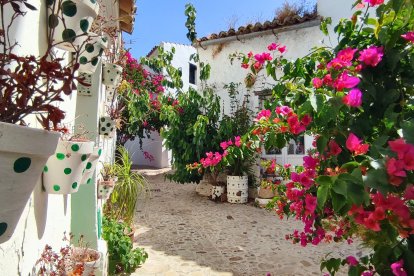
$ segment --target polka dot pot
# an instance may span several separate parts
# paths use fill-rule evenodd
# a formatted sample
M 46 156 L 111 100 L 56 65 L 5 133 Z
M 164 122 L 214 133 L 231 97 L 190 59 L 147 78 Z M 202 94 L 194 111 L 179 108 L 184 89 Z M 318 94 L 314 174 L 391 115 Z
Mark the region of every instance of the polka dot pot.
M 111 103 L 113 100 L 115 96 L 116 92 L 116 89 L 118 88 L 111 86 L 107 86 L 106 89 L 106 102 Z
M 85 73 L 80 73 L 79 76 L 85 80 L 81 81 L 85 83 L 85 84 L 89 84 L 89 86 L 84 85 L 79 82 L 77 87 L 78 95 L 85 96 L 92 96 L 91 90 L 92 76 L 91 74 Z
M 95 147 L 92 154 L 91 154 L 87 160 L 86 169 L 81 181 L 80 182 L 81 185 L 84 184 L 92 185 L 93 183 L 94 172 L 97 164 L 99 160 L 100 154 L 101 156 L 102 149 Z M 81 158 L 86 158 L 86 155 L 85 155 Z
M 213 186 L 211 192 L 211 199 L 213 199 L 213 200 L 221 197 L 225 192 L 225 187 L 223 186 Z
M 115 184 L 115 183 L 114 179 L 111 179 L 107 181 L 102 180 L 98 182 L 97 195 L 98 199 L 100 199 L 104 201 L 104 202 L 108 200 L 114 188 Z
M 99 125 L 99 134 L 109 138 L 112 138 L 114 134 L 115 128 L 115 121 L 113 120 L 108 116 L 104 116 L 100 118 Z
M 46 191 L 51 194 L 68 194 L 77 192 L 83 176 L 86 172 L 88 165 L 88 160 L 93 151 L 94 142 L 64 141 L 60 140 L 57 147 L 55 154 L 49 158 L 44 168 L 43 181 Z
M 41 176 L 44 166 L 50 155 L 54 153 L 60 135 L 58 133 L 0 122 L 0 223 L 0 243 L 7 241 L 13 234 L 17 224 L 34 188 Z
M 73 52 L 79 49 L 80 46 L 84 43 L 88 36 L 87 35 L 95 17 L 98 15 L 99 7 L 97 0 L 67 0 L 57 1 L 56 3 L 61 3 L 60 10 L 57 4 L 55 4 L 55 0 L 48 0 L 46 2 L 48 6 L 48 24 L 49 28 L 53 28 L 53 44 L 56 44 L 56 47 L 68 51 Z
M 227 176 L 227 199 L 229 203 L 246 203 L 248 199 L 248 177 L 246 176 Z
M 83 45 L 80 52 L 79 59 L 79 72 L 87 73 L 92 74 L 96 71 L 97 67 L 100 62 L 101 56 L 103 52 L 107 47 L 108 43 L 107 38 L 93 33 L 89 33 L 89 36 L 87 40 Z
M 105 63 L 103 64 L 102 73 L 102 81 L 104 85 L 109 86 L 116 87 L 120 84 L 122 77 L 122 72 L 123 70 L 121 66 L 115 64 L 109 63 Z

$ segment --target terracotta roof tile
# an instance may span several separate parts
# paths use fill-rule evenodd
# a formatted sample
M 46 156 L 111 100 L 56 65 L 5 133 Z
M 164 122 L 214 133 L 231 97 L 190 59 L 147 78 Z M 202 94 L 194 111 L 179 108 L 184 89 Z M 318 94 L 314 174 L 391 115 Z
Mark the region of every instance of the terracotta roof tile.
M 196 41 L 200 42 L 207 41 L 222 38 L 258 32 L 275 29 L 298 24 L 314 20 L 320 17 L 316 13 L 302 16 L 303 17 L 296 15 L 287 17 L 282 20 L 275 19 L 272 21 L 266 21 L 262 23 L 258 22 L 254 24 L 249 24 L 245 26 L 241 26 L 236 30 L 233 28 L 231 28 L 227 31 L 222 31 L 218 33 L 214 33 L 207 36 L 201 38 Z

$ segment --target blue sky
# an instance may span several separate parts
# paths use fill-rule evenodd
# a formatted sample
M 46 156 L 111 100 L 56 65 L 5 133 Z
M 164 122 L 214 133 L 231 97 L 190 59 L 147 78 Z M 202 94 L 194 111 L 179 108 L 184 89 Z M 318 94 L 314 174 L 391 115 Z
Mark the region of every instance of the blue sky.
M 253 1 L 245 0 L 146 0 L 136 0 L 137 10 L 133 35 L 124 34 L 124 39 L 126 43 L 126 48 L 130 48 L 134 57 L 140 57 L 146 55 L 151 49 L 162 41 L 189 44 L 186 35 L 187 31 L 184 25 L 186 20 L 184 13 L 185 4 L 191 2 L 197 10 L 196 27 L 199 38 L 207 35 L 228 29 L 230 25 L 240 26 L 249 23 L 273 19 L 275 10 L 283 4 L 284 0 L 257 0 Z

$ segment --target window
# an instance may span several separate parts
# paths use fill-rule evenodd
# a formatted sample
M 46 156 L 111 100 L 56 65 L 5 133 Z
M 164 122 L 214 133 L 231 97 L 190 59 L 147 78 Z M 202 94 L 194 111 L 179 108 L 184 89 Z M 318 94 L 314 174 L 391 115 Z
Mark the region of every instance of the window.
M 196 78 L 197 66 L 193 64 L 190 63 L 189 66 L 189 82 L 190 84 L 194 84 L 195 86 L 196 82 Z

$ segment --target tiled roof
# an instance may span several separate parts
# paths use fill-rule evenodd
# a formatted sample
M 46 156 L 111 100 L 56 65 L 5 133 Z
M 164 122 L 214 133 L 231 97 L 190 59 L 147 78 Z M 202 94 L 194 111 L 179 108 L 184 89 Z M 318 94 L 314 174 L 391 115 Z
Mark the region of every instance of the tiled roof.
M 315 13 L 311 14 L 302 16 L 295 15 L 297 16 L 291 16 L 287 17 L 282 20 L 275 19 L 272 21 L 266 21 L 263 23 L 250 24 L 245 26 L 242 26 L 237 29 L 231 28 L 227 31 L 222 31 L 218 33 L 214 33 L 207 36 L 201 38 L 196 41 L 201 42 L 223 38 L 248 34 L 251 33 L 260 32 L 268 30 L 276 29 L 288 26 L 299 24 L 317 19 L 318 15 Z

